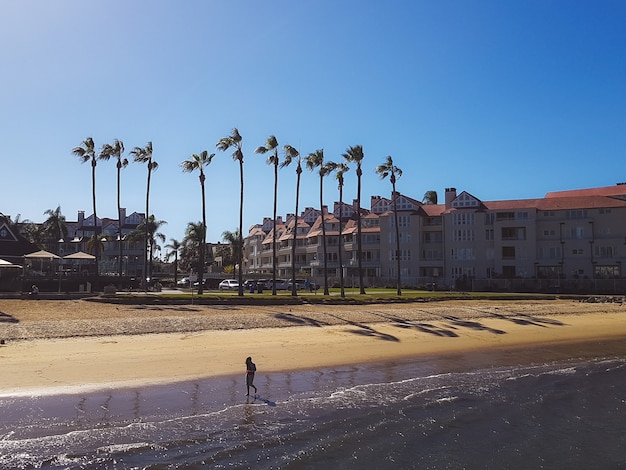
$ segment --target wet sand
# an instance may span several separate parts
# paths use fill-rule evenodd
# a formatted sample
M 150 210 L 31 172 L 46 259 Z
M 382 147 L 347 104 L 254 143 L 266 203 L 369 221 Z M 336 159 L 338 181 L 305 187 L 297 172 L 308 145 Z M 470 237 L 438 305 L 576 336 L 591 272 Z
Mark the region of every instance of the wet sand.
M 26 396 L 81 392 L 203 380 L 210 377 L 238 377 L 244 370 L 245 356 L 252 356 L 261 374 L 340 368 L 355 365 L 388 363 L 454 355 L 457 366 L 473 367 L 477 357 L 494 358 L 509 355 L 512 361 L 532 352 L 545 356 L 558 345 L 566 345 L 559 354 L 563 356 L 578 354 L 583 343 L 595 353 L 605 342 L 626 337 L 626 307 L 618 304 L 590 304 L 568 301 L 506 302 L 465 301 L 357 306 L 291 306 L 218 308 L 214 307 L 157 307 L 104 305 L 83 301 L 52 302 L 0 301 L 0 312 L 5 321 L 0 322 L 0 337 L 7 340 L 0 348 L 0 364 L 4 373 L 0 385 L 0 396 Z

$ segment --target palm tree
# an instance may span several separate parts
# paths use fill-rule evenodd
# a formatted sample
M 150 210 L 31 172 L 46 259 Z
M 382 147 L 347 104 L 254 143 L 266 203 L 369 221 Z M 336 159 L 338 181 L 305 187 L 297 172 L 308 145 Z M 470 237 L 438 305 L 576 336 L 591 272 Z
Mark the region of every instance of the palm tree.
M 356 163 L 356 170 L 358 186 L 357 187 L 357 255 L 359 278 L 360 294 L 365 294 L 363 278 L 362 257 L 362 246 L 361 207 L 361 188 L 362 166 L 362 161 L 364 157 L 362 145 L 356 145 L 348 148 L 342 156 L 348 163 Z
M 182 246 L 181 242 L 171 237 L 169 244 L 165 245 L 165 248 L 171 250 L 166 256 L 166 258 L 169 262 L 169 259 L 173 254 L 174 258 L 174 285 L 176 286 L 178 283 L 178 266 L 179 252 Z
M 98 221 L 96 209 L 96 179 L 95 177 L 97 161 L 102 156 L 97 156 L 95 150 L 95 145 L 92 137 L 87 137 L 80 146 L 75 147 L 72 151 L 74 155 L 79 157 L 82 163 L 85 163 L 91 161 L 92 173 L 92 198 L 94 222 L 94 236 L 99 235 L 98 225 Z M 98 267 L 101 248 L 100 243 L 94 243 L 94 255 L 96 258 L 95 262 L 96 276 L 98 276 L 99 271 Z
M 122 157 L 125 149 L 122 141 L 115 139 L 113 144 L 104 144 L 99 157 L 104 160 L 109 160 L 110 157 L 115 157 L 117 161 L 116 165 L 117 169 L 117 198 L 118 220 L 118 242 L 119 246 L 118 261 L 118 275 L 121 281 L 123 266 L 123 236 L 122 229 L 124 222 L 122 219 L 121 196 L 121 170 L 128 165 L 128 159 Z
M 232 155 L 234 160 L 239 162 L 240 174 L 240 198 L 239 221 L 239 244 L 243 247 L 243 240 L 242 236 L 243 230 L 243 214 L 244 192 L 244 174 L 243 170 L 244 156 L 242 149 L 242 138 L 237 128 L 233 128 L 231 135 L 230 135 L 219 140 L 215 147 L 224 152 L 230 148 L 235 148 Z M 238 261 L 239 267 L 238 277 L 239 285 L 238 295 L 243 297 L 243 277 L 242 273 L 243 265 L 243 250 L 240 250 Z
M 278 152 L 278 143 L 276 137 L 273 135 L 267 138 L 265 146 L 261 146 L 256 149 L 255 153 L 260 154 L 271 153 L 267 160 L 268 165 L 272 165 L 274 170 L 274 190 L 273 213 L 273 239 L 272 248 L 273 252 L 272 261 L 273 274 L 272 295 L 276 295 L 276 284 L 277 244 L 277 196 L 279 163 L 281 168 L 290 164 L 291 160 L 286 157 L 284 161 L 280 164 Z
M 292 296 L 297 296 L 297 286 L 295 281 L 296 277 L 296 249 L 298 225 L 298 212 L 300 183 L 300 179 L 302 171 L 301 160 L 299 152 L 293 147 L 289 145 L 285 145 L 283 148 L 285 153 L 285 159 L 282 166 L 286 166 L 290 164 L 293 159 L 297 157 L 297 164 L 296 171 L 297 175 L 296 194 L 294 226 L 293 232 L 292 249 Z
M 222 234 L 222 240 L 227 243 L 230 247 L 231 256 L 232 260 L 239 260 L 243 251 L 242 248 L 241 238 L 238 229 L 233 232 L 229 231 L 224 231 Z
M 149 260 L 148 271 L 151 275 L 152 269 L 153 255 L 156 250 L 160 250 L 160 246 L 158 245 L 157 241 L 165 242 L 166 237 L 162 233 L 158 232 L 161 226 L 167 224 L 167 222 L 162 220 L 156 220 L 153 214 L 139 224 L 135 231 L 128 235 L 128 240 L 131 241 L 142 240 L 147 236 L 146 246 L 148 247 L 148 252 Z M 147 290 L 147 285 L 145 287 Z
M 431 205 L 435 205 L 438 203 L 438 199 L 437 192 L 433 190 L 430 190 L 425 193 L 422 201 L 424 204 Z
M 199 296 L 203 294 L 203 278 L 205 262 L 206 234 L 206 213 L 205 190 L 205 178 L 204 167 L 210 164 L 215 154 L 209 155 L 205 149 L 200 155 L 192 154 L 190 160 L 186 160 L 181 163 L 183 172 L 191 172 L 197 169 L 200 173 L 199 178 L 201 187 L 202 207 L 202 241 L 199 248 L 199 266 L 198 279 L 199 285 L 198 292 Z
M 100 252 L 104 251 L 104 241 L 109 241 L 109 235 L 102 236 L 93 234 L 88 240 L 85 245 L 87 251 L 94 254 L 99 251 Z
M 338 182 L 339 196 L 339 233 L 338 256 L 340 275 L 340 286 L 341 298 L 345 297 L 343 266 L 342 254 L 343 248 L 342 223 L 343 201 L 344 172 L 349 171 L 349 167 L 343 163 L 338 163 L 333 165 L 333 169 L 336 173 L 336 178 Z
M 320 197 L 321 219 L 322 233 L 323 255 L 324 289 L 324 295 L 329 295 L 327 268 L 327 251 L 325 223 L 325 214 L 323 202 L 323 178 L 330 172 L 330 168 L 324 164 L 324 154 L 322 149 L 309 154 L 306 159 L 306 166 L 312 172 L 315 168 L 319 168 L 318 173 L 320 177 Z
M 401 264 L 399 230 L 397 204 L 398 195 L 396 192 L 396 179 L 402 176 L 402 170 L 393 164 L 393 160 L 391 156 L 387 156 L 384 164 L 377 166 L 375 170 L 382 180 L 389 176 L 389 178 L 392 185 L 392 194 L 394 207 L 394 211 L 396 243 L 397 276 L 397 295 L 401 296 Z
M 68 237 L 68 230 L 66 224 L 66 217 L 61 212 L 61 207 L 57 206 L 56 210 L 48 209 L 43 214 L 48 216 L 47 220 L 43 224 L 43 232 L 45 237 L 50 241 L 58 242 L 61 239 Z
M 158 169 L 158 163 L 152 159 L 153 153 L 153 148 L 151 140 L 144 148 L 136 147 L 129 153 L 134 156 L 133 161 L 139 163 L 146 163 L 148 171 L 147 179 L 146 200 L 146 208 L 144 217 L 144 221 L 149 220 L 149 200 L 151 177 L 152 171 Z M 144 273 L 142 281 L 143 286 L 147 291 L 147 286 L 146 282 L 147 278 L 151 276 L 151 272 L 148 271 L 149 265 L 148 260 L 149 254 L 148 250 L 149 238 L 148 230 L 149 226 L 148 222 L 143 224 L 145 230 L 144 237 L 145 248 L 144 257 Z
M 182 264 L 191 269 L 199 270 L 199 266 L 195 266 L 200 260 L 199 253 L 199 249 L 204 239 L 204 232 L 202 222 L 189 222 L 186 229 L 181 248 L 181 264 Z

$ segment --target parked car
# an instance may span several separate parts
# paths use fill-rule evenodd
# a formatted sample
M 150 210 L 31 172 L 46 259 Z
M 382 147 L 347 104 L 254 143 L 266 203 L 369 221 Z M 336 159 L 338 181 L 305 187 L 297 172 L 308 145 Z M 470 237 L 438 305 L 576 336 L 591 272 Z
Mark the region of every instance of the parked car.
M 179 280 L 178 279 L 177 286 L 180 287 L 189 287 L 190 281 L 191 280 L 187 277 L 185 277 Z
M 290 287 L 290 283 L 286 280 L 282 279 L 277 279 L 276 282 L 276 290 L 286 290 Z M 271 287 L 272 281 L 270 281 L 270 289 Z
M 236 290 L 239 288 L 239 284 L 237 280 L 233 279 L 228 279 L 220 282 L 219 287 L 218 285 L 219 290 Z

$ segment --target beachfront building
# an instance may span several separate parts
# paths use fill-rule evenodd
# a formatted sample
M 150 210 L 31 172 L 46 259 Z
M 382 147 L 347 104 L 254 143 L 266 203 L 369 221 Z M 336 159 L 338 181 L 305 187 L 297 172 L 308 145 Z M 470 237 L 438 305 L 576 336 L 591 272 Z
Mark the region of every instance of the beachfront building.
M 128 235 L 136 230 L 139 225 L 143 223 L 144 214 L 136 212 L 127 215 L 126 209 L 122 208 L 121 212 L 122 220 L 121 231 L 118 227 L 118 218 L 99 218 L 95 222 L 93 214 L 85 218 L 85 211 L 78 211 L 76 221 L 66 221 L 68 237 L 57 241 L 48 242 L 44 248 L 62 257 L 81 252 L 91 252 L 88 245 L 97 228 L 102 237 L 103 252 L 102 250 L 99 263 L 99 272 L 103 275 L 117 275 L 119 266 L 119 242 L 123 243 L 122 271 L 124 276 L 140 277 L 143 271 L 144 241 L 131 241 L 127 240 Z
M 426 204 L 400 193 L 392 194 L 390 198 L 372 196 L 370 210 L 361 209 L 363 266 L 367 286 L 394 285 L 399 255 L 402 285 L 465 290 L 514 290 L 564 292 L 587 291 L 621 292 L 626 291 L 624 266 L 626 259 L 626 183 L 615 186 L 548 193 L 544 198 L 518 200 L 484 201 L 465 191 L 446 188 L 444 204 Z M 344 270 L 346 285 L 358 285 L 356 229 L 356 205 L 339 208 L 336 203 L 333 213 L 325 213 L 327 236 L 327 262 L 330 285 L 337 285 L 340 268 Z M 320 213 L 311 221 L 312 214 L 309 210 L 309 219 L 298 218 L 297 269 L 319 283 L 323 280 L 323 255 Z M 288 278 L 291 272 L 291 236 L 296 217 L 290 215 L 281 231 L 280 242 L 284 244 L 278 276 Z M 262 264 L 264 274 L 271 274 L 271 237 L 259 226 L 255 226 L 246 242 L 250 246 L 255 238 L 262 239 L 262 253 L 270 253 Z M 339 217 L 342 221 L 343 268 L 338 265 L 339 235 Z M 399 229 L 396 235 L 393 199 L 397 204 Z M 257 263 L 255 253 L 249 252 L 249 265 Z M 400 238 L 400 252 L 396 251 L 396 236 Z

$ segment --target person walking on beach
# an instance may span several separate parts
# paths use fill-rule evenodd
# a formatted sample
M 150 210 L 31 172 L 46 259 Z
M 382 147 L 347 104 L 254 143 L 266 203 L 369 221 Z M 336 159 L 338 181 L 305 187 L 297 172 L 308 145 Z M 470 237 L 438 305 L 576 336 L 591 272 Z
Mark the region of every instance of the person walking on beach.
M 250 387 L 254 388 L 254 392 L 256 396 L 257 390 L 256 386 L 253 383 L 256 370 L 256 365 L 252 361 L 252 357 L 247 357 L 246 362 L 246 378 L 247 392 L 247 396 L 249 396 Z

